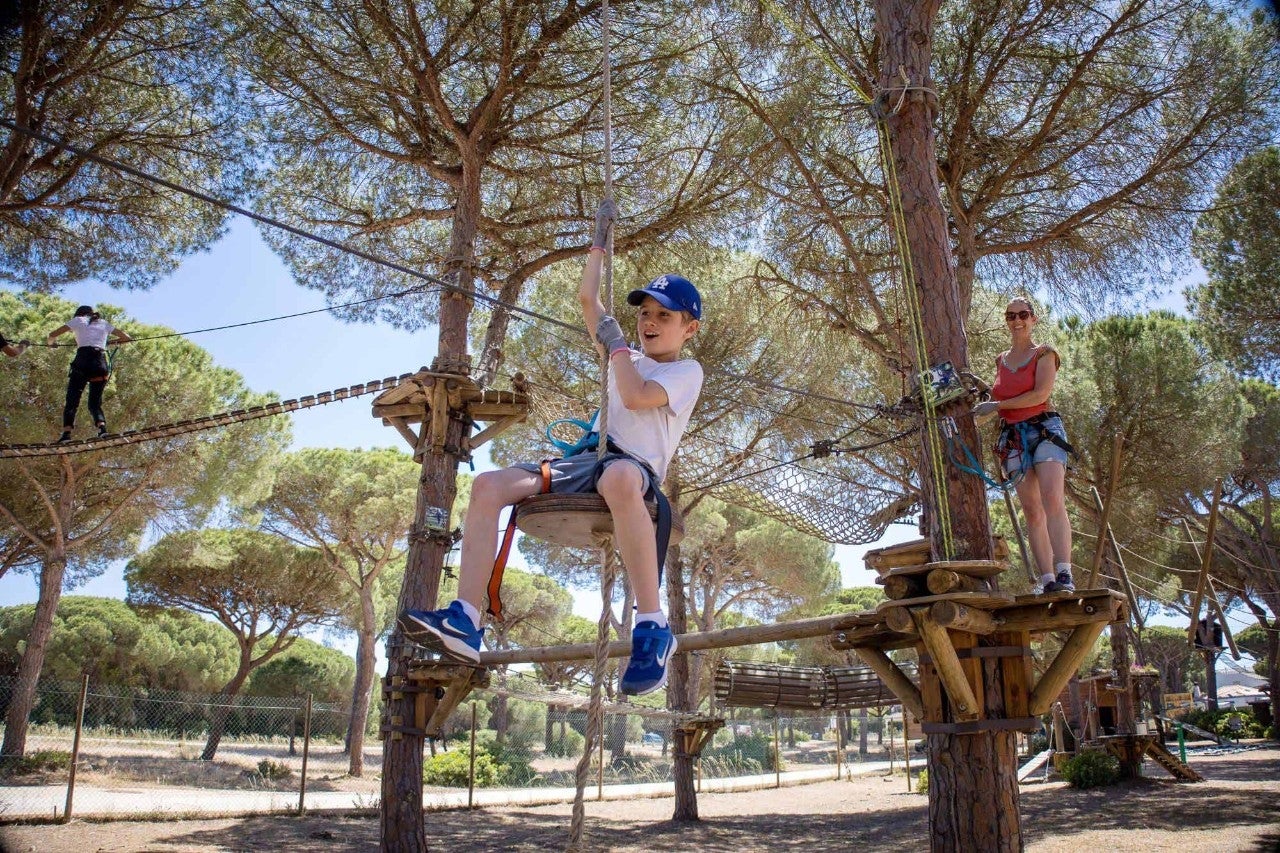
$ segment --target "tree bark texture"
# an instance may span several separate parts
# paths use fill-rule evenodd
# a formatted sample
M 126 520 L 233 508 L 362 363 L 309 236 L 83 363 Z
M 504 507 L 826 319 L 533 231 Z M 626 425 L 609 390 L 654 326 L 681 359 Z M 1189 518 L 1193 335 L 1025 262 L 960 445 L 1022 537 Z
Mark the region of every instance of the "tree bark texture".
M 371 701 L 371 691 L 376 671 L 375 644 L 376 638 L 371 620 L 363 623 L 357 635 L 357 648 L 356 653 L 357 667 L 347 741 L 349 753 L 349 775 L 358 778 L 363 775 L 363 751 Z M 372 601 L 362 601 L 362 614 L 367 609 L 368 615 L 372 616 Z
M 463 438 L 469 428 L 458 412 L 449 412 L 443 451 L 424 455 L 406 569 L 398 603 L 398 609 L 433 609 L 437 603 L 441 570 L 451 542 L 443 537 L 427 538 L 427 515 L 432 506 L 451 512 L 456 496 L 456 474 Z M 461 364 L 467 356 L 468 319 L 473 303 L 475 237 L 481 209 L 481 156 L 477 151 L 464 149 L 457 204 L 452 224 L 450 251 L 444 266 L 445 276 L 465 293 L 446 293 L 441 296 L 437 364 Z M 419 853 L 428 849 L 422 804 L 423 736 L 404 732 L 399 737 L 389 736 L 385 739 L 380 807 L 381 849 L 387 853 Z M 407 656 L 396 632 L 388 644 L 388 678 L 407 675 Z M 387 701 L 386 718 L 399 717 L 408 725 L 414 725 L 414 702 L 411 693 L 402 698 Z
M 1126 623 L 1121 622 L 1110 625 L 1110 640 L 1116 677 L 1113 686 L 1117 691 L 1116 698 L 1116 735 L 1133 735 L 1135 731 L 1135 712 L 1133 699 L 1129 631 Z M 1135 750 L 1123 750 L 1120 762 L 1121 778 L 1137 778 L 1141 776 L 1141 755 L 1135 755 Z
M 901 108 L 885 119 L 897 175 L 905 232 L 897 234 L 911 260 L 915 281 L 905 282 L 908 298 L 917 298 L 925 353 L 913 352 L 919 372 L 947 360 L 958 370 L 968 369 L 964 305 L 961 299 L 941 197 L 933 128 L 937 105 L 930 69 L 933 31 L 940 0 L 876 0 L 876 31 L 881 45 L 880 104 L 890 109 L 901 102 Z M 1016 762 L 1016 735 L 1012 732 L 980 732 L 973 734 L 929 734 L 930 847 L 934 851 L 1019 851 L 1022 847 Z M 981 481 L 947 464 L 935 471 L 931 459 L 949 455 L 926 430 L 920 472 L 923 514 L 928 523 L 932 557 L 989 559 L 993 556 L 985 491 Z M 954 417 L 959 439 L 971 447 L 978 447 L 978 434 L 963 397 L 943 407 L 937 415 Z M 1003 715 L 998 679 L 986 680 L 987 719 Z M 947 552 L 937 491 L 946 494 L 953 549 Z M 904 85 L 923 88 L 902 93 Z
M 695 773 L 695 759 L 684 752 L 678 737 L 674 740 L 673 759 L 674 806 L 672 819 L 676 821 L 699 821 Z M 668 620 L 674 634 L 682 634 L 688 631 L 688 604 L 685 582 L 685 565 L 678 546 L 671 549 L 666 568 Z M 672 710 L 687 710 L 693 707 L 696 697 L 690 695 L 691 682 L 690 671 L 694 656 L 676 654 L 669 664 L 668 704 Z
M 226 684 L 216 697 L 221 703 L 212 710 L 209 734 L 200 761 L 211 761 L 216 757 L 216 753 L 225 732 L 227 721 L 231 713 L 230 700 L 239 693 L 251 670 L 252 646 L 242 647 L 238 668 L 232 679 Z
M 57 607 L 60 599 L 67 558 L 64 552 L 54 552 L 43 562 L 40 575 L 40 589 L 31 630 L 19 664 L 13 696 L 5 717 L 5 736 L 0 751 L 0 758 L 17 758 L 24 755 L 30 715 L 35 705 L 38 682 L 43 665 Z

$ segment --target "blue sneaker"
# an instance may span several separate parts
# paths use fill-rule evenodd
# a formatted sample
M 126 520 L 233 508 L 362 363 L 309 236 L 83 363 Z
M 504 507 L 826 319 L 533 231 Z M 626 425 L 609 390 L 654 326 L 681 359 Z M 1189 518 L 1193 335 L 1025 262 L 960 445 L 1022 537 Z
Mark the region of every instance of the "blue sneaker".
M 636 625 L 632 633 L 632 650 L 630 660 L 621 680 L 620 689 L 623 694 L 636 696 L 651 693 L 661 688 L 666 684 L 668 673 L 667 666 L 677 647 L 677 642 L 669 626 L 660 626 L 654 621 L 644 621 Z
M 1071 592 L 1075 591 L 1075 586 L 1070 571 L 1059 571 L 1056 575 L 1054 580 L 1045 584 L 1043 588 L 1043 593 L 1064 592 Z
M 433 611 L 407 610 L 399 615 L 397 623 L 406 638 L 447 655 L 474 664 L 478 664 L 483 630 L 476 627 L 462 607 L 461 603 L 455 600 L 447 608 Z

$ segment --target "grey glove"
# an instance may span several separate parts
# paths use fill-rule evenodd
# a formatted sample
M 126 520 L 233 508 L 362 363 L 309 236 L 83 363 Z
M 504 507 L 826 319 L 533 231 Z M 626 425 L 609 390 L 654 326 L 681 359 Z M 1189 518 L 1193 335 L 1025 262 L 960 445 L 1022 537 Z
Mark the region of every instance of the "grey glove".
M 975 405 L 972 410 L 972 414 L 976 422 L 981 423 L 997 415 L 998 413 L 998 403 L 995 401 L 984 401 Z
M 616 351 L 625 350 L 629 348 L 619 323 L 612 315 L 604 314 L 599 321 L 595 333 L 597 341 L 602 345 L 610 356 Z
M 607 197 L 601 201 L 596 214 L 592 246 L 603 248 L 607 246 L 609 232 L 618 218 L 618 211 L 615 203 L 611 198 Z

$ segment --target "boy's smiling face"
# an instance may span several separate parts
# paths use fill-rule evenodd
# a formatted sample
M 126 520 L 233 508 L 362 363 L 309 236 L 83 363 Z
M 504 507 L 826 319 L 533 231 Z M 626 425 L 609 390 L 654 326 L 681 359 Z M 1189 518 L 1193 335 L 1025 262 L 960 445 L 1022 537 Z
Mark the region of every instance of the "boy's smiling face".
M 678 359 L 682 345 L 694 336 L 700 325 L 698 320 L 686 320 L 682 312 L 667 308 L 651 296 L 646 296 L 640 305 L 637 315 L 637 334 L 645 355 L 657 361 L 673 361 Z

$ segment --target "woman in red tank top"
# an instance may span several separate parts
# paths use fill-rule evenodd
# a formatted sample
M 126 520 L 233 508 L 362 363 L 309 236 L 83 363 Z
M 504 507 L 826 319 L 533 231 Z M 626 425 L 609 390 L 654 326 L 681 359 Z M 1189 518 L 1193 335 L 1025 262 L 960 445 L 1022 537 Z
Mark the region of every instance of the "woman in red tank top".
M 1011 337 L 1011 348 L 996 359 L 996 381 L 992 388 L 992 400 L 976 405 L 974 415 L 981 418 L 998 413 L 1002 423 L 999 451 L 1008 474 L 1015 480 L 1015 486 L 1025 517 L 1027 534 L 1045 592 L 1073 591 L 1071 530 L 1065 504 L 1065 473 L 1069 447 L 1060 416 L 1049 408 L 1049 399 L 1060 363 L 1058 355 L 1051 346 L 1036 344 L 1031 337 L 1038 320 L 1028 299 L 1015 298 L 1006 305 L 1005 318 Z

